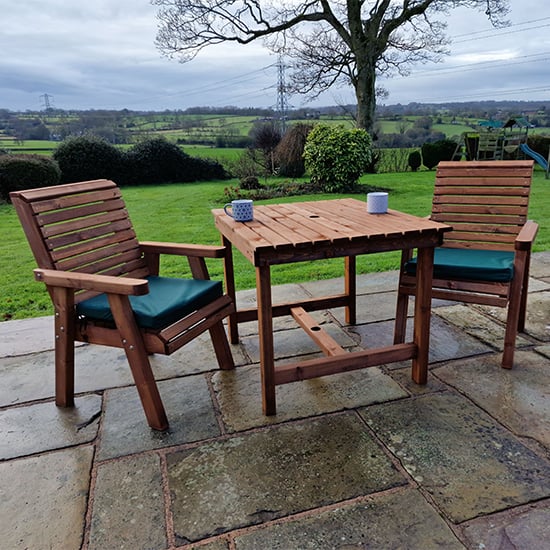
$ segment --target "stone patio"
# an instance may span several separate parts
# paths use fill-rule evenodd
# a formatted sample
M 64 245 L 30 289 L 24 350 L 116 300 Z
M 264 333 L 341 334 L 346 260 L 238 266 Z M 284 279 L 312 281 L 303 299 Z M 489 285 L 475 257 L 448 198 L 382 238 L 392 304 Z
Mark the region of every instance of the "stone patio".
M 152 356 L 152 362 L 172 428 L 162 435 L 148 429 L 122 350 L 79 344 L 76 354 L 76 408 L 58 410 L 53 401 L 54 386 L 53 323 L 51 317 L 0 323 L 0 547 L 8 549 L 108 549 L 301 550 L 392 548 L 550 549 L 550 253 L 537 253 L 533 259 L 526 333 L 518 336 L 515 368 L 509 372 L 500 368 L 503 328 L 502 310 L 435 301 L 433 309 L 429 384 L 417 387 L 410 379 L 410 363 L 401 363 L 280 386 L 277 390 L 278 415 L 267 418 L 261 412 L 256 322 L 241 326 L 241 344 L 232 347 L 237 366 L 236 371 L 219 372 L 208 337 L 199 339 L 170 357 Z M 342 309 L 313 314 L 345 349 L 390 344 L 395 300 L 396 272 L 359 276 L 358 325 L 345 326 Z M 317 356 L 317 349 L 289 317 L 275 320 L 276 360 L 281 362 Z M 274 298 L 341 292 L 342 279 L 275 287 Z M 254 290 L 238 294 L 239 303 L 254 303 Z

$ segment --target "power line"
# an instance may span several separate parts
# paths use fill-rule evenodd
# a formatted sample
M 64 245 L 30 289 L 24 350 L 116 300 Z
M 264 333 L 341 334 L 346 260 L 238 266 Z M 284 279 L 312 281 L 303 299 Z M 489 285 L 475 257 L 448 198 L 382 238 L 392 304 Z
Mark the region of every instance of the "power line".
M 540 25 L 526 28 L 493 34 L 489 34 L 485 36 L 469 38 L 463 40 L 453 41 L 454 44 L 458 44 L 461 43 L 487 39 L 488 38 L 499 37 L 503 35 L 507 35 L 514 34 L 527 31 L 527 30 L 531 30 L 536 29 L 545 28 L 550 26 L 550 24 L 543 24 L 545 25 Z
M 526 21 L 506 26 L 499 29 L 491 28 L 479 31 L 475 31 L 467 33 L 456 35 L 450 38 L 452 39 L 473 36 L 479 34 L 483 34 L 500 30 L 504 30 L 524 25 L 535 23 L 539 23 L 542 21 L 550 20 L 550 16 L 538 19 Z M 524 30 L 529 30 L 527 29 L 521 29 Z M 519 31 L 513 31 L 516 32 L 521 32 Z

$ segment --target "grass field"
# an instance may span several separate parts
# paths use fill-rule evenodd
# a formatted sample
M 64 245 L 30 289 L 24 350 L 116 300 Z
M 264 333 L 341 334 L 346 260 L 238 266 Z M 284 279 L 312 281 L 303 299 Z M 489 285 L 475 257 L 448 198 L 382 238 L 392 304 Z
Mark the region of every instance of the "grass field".
M 126 188 L 123 193 L 139 239 L 210 244 L 219 244 L 219 236 L 213 224 L 211 209 L 221 207 L 225 201 L 224 188 L 237 182 L 229 181 Z M 51 303 L 43 285 L 34 281 L 32 271 L 36 266 L 13 207 L 6 204 L 0 204 L 0 271 L 2 275 L 2 293 L 0 297 L 0 320 L 6 320 L 48 315 L 52 313 Z M 434 171 L 413 173 L 368 175 L 363 177 L 363 182 L 388 190 L 390 194 L 390 207 L 421 216 L 429 215 L 433 190 Z M 274 285 L 290 282 L 317 280 L 342 276 L 343 260 L 327 260 L 274 267 L 272 275 Z M 547 220 L 550 209 L 550 181 L 545 179 L 543 172 L 537 169 L 534 176 L 530 206 L 530 218 L 539 222 L 540 230 L 535 245 L 535 251 L 550 250 L 550 225 Z M 358 257 L 358 271 L 362 273 L 395 269 L 399 262 L 398 253 L 388 253 Z M 238 252 L 235 256 L 236 284 L 239 289 L 255 288 L 255 275 L 252 267 Z M 178 258 L 166 258 L 161 268 L 163 274 L 172 275 L 188 274 L 188 270 Z M 272 200 L 261 203 L 315 200 L 340 197 L 345 195 L 314 195 Z M 209 264 L 213 278 L 221 278 L 223 271 L 221 262 L 212 260 Z M 363 196 L 356 197 L 365 200 Z

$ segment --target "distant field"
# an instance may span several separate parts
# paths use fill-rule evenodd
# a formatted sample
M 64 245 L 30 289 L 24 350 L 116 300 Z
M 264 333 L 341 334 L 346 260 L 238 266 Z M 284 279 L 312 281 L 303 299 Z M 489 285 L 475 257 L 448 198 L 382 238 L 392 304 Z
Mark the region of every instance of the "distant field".
M 148 137 L 163 136 L 171 141 L 180 143 L 186 152 L 196 156 L 213 158 L 222 161 L 235 158 L 235 149 L 215 149 L 210 145 L 218 142 L 220 138 L 226 139 L 228 144 L 233 139 L 246 137 L 256 122 L 269 120 L 256 116 L 201 114 L 160 113 L 146 116 L 134 115 L 117 119 L 113 124 L 124 130 L 131 144 Z M 59 145 L 60 141 L 18 141 L 3 135 L 0 130 L 0 147 L 18 153 L 30 153 L 48 155 Z M 456 139 L 464 132 L 473 132 L 478 119 L 456 118 L 456 123 L 450 123 L 454 119 L 450 116 L 437 117 L 432 116 L 432 120 L 441 119 L 441 123 L 434 122 L 432 129 L 441 132 L 449 138 Z M 382 119 L 377 122 L 383 133 L 402 133 L 413 127 L 419 116 L 405 116 Z M 290 120 L 289 124 L 305 123 L 312 124 L 321 122 L 329 124 L 341 124 L 351 127 L 353 121 L 347 116 L 332 116 L 324 115 L 316 119 Z M 44 122 L 54 128 L 56 124 L 62 125 L 74 121 L 75 117 L 46 117 Z M 529 129 L 530 133 L 550 133 L 550 128 L 539 127 Z M 202 146 L 193 143 L 203 143 L 208 145 Z M 131 145 L 121 145 L 122 149 Z

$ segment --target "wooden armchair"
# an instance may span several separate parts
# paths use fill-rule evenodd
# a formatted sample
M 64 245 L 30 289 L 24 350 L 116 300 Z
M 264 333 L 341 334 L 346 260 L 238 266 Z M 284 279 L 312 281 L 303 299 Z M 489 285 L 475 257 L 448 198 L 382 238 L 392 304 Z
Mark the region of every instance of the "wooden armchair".
M 230 296 L 224 295 L 221 282 L 209 280 L 205 258 L 223 258 L 226 252 L 225 247 L 153 242 L 138 242 L 118 187 L 112 181 L 97 180 L 10 193 L 10 197 L 19 217 L 39 268 L 35 270 L 35 278 L 46 284 L 55 308 L 56 405 L 61 406 L 74 406 L 74 342 L 79 341 L 124 348 L 148 423 L 152 429 L 167 430 L 168 422 L 147 355 L 154 353 L 171 354 L 203 332 L 209 329 L 219 366 L 223 369 L 232 369 L 234 364 L 222 320 L 235 310 Z M 189 279 L 159 277 L 159 254 L 171 254 L 187 256 L 193 277 Z
M 435 250 L 434 264 L 433 297 L 448 300 L 496 306 L 507 308 L 507 315 L 502 362 L 503 368 L 512 368 L 517 332 L 524 331 L 531 247 L 539 227 L 536 222 L 526 221 L 533 167 L 533 160 L 519 161 L 488 161 L 440 162 L 437 169 L 431 219 L 451 225 L 454 230 L 445 234 L 443 245 Z M 415 280 L 416 262 L 411 250 L 403 252 L 400 272 L 394 339 L 396 343 L 404 342 L 407 317 L 408 297 L 415 294 Z

